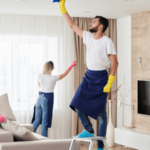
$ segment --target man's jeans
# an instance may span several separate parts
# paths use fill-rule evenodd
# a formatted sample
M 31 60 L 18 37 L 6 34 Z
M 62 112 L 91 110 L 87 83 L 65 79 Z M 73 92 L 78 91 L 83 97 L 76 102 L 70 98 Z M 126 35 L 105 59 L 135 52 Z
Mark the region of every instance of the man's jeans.
M 99 123 L 98 136 L 106 137 L 104 136 L 106 136 L 107 124 L 107 116 L 106 109 L 106 105 L 105 105 L 102 111 L 99 115 L 98 117 Z M 94 131 L 91 123 L 87 115 L 86 115 L 77 109 L 76 110 L 76 111 L 78 115 L 85 130 L 86 130 L 91 133 L 94 133 Z M 104 145 L 103 141 L 98 140 L 98 142 L 97 147 L 99 148 L 103 148 L 104 146 Z
M 37 100 L 36 104 L 35 119 L 33 123 L 34 131 L 35 133 L 37 129 L 41 122 L 42 119 L 42 136 L 43 136 L 47 137 L 48 127 L 47 128 L 48 124 L 48 109 L 47 100 L 45 96 L 43 95 L 45 94 L 40 94 Z

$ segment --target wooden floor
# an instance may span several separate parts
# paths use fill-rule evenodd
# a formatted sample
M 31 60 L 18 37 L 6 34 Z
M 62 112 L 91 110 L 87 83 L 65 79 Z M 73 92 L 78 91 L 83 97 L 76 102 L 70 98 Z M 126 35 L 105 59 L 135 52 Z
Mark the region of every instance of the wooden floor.
M 109 148 L 109 150 L 135 150 L 137 149 L 127 148 L 127 149 L 122 146 L 118 145 L 113 146 L 115 147 Z M 88 150 L 86 145 L 85 144 L 81 144 L 81 150 Z M 97 148 L 97 146 L 95 144 L 93 150 L 96 150 Z

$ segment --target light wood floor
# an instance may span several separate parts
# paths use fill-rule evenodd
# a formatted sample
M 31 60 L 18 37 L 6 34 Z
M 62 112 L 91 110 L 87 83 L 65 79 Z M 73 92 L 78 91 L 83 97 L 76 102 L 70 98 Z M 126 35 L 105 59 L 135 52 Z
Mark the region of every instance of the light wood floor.
M 127 149 L 122 146 L 118 145 L 113 146 L 115 147 L 109 148 L 109 150 L 135 150 L 137 149 L 127 148 Z M 86 145 L 85 144 L 81 144 L 81 149 L 79 150 L 88 150 Z M 97 146 L 95 144 L 93 150 L 96 150 L 97 148 Z

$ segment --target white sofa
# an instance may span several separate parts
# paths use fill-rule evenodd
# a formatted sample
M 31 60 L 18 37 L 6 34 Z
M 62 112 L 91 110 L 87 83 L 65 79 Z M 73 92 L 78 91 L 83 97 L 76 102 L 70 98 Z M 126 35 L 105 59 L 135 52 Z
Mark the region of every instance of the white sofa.
M 34 135 L 40 139 L 37 141 L 19 141 L 15 142 L 14 139 L 13 134 L 7 131 L 6 131 L 0 127 L 0 150 L 69 150 L 69 149 L 71 142 L 72 139 L 68 139 L 52 140 L 37 134 Z M 74 150 L 80 150 L 80 142 L 77 141 L 75 144 Z M 31 125 L 22 125 L 31 131 L 33 132 L 33 126 Z

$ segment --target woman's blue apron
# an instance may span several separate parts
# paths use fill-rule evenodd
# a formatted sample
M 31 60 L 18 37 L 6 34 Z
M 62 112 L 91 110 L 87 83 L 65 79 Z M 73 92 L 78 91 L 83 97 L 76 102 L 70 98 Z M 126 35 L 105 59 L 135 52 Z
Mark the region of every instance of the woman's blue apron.
M 76 108 L 87 115 L 95 119 L 97 119 L 98 116 L 102 110 L 105 105 L 107 101 L 107 93 L 104 93 L 103 90 L 104 87 L 107 83 L 108 79 L 108 75 L 107 70 L 97 71 L 87 70 L 87 71 L 84 76 L 82 81 L 78 88 L 70 105 L 70 106 L 75 112 L 75 108 Z
M 41 94 L 43 94 L 47 100 L 48 104 L 47 103 L 48 107 L 48 119 L 47 117 L 48 124 L 48 128 L 50 128 L 52 123 L 53 108 L 54 94 L 55 93 L 49 93 L 39 92 L 39 96 Z M 34 105 L 34 111 L 33 115 L 32 122 L 33 123 L 35 119 L 35 114 L 36 108 Z M 41 123 L 39 124 L 42 124 L 42 120 L 41 118 Z

